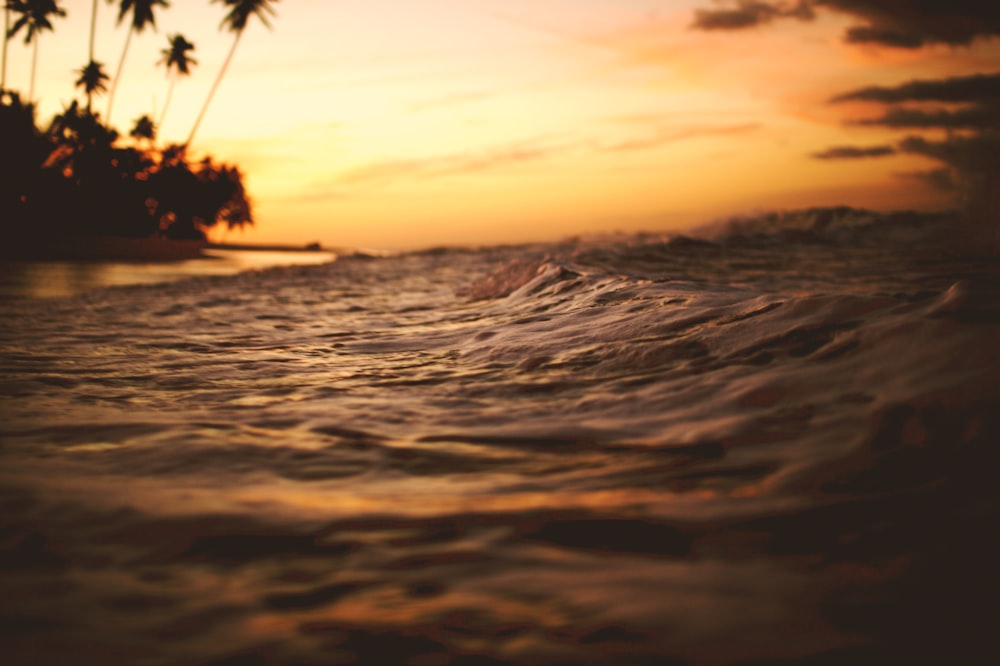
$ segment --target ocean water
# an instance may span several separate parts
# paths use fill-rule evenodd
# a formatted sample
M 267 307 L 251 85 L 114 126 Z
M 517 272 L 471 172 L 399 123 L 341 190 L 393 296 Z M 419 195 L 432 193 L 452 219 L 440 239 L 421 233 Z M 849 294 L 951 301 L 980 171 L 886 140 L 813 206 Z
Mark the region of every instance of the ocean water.
M 74 296 L 104 287 L 137 284 L 157 284 L 196 276 L 227 275 L 279 265 L 314 265 L 331 261 L 337 255 L 328 251 L 252 250 L 211 248 L 203 251 L 202 257 L 178 261 L 158 262 L 94 261 L 0 261 L 0 300 L 25 297 L 45 298 Z
M 0 664 L 25 664 L 410 664 L 417 666 L 596 664 L 782 664 L 995 663 L 1000 561 L 1000 259 L 945 217 L 825 210 L 736 220 L 696 237 L 613 236 L 542 245 L 432 250 L 388 257 L 344 256 L 331 263 L 91 290 L 68 298 L 9 299 L 0 304 Z

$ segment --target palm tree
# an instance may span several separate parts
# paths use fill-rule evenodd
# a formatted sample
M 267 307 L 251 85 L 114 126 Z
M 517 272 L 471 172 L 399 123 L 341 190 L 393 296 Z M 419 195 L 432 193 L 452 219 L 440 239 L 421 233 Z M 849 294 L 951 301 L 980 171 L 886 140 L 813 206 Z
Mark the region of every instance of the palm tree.
M 190 75 L 191 65 L 198 65 L 197 60 L 187 54 L 196 47 L 180 34 L 169 36 L 169 47 L 161 50 L 162 59 L 156 64 L 166 66 L 169 82 L 167 94 L 163 108 L 161 112 L 158 124 L 162 127 L 167 109 L 171 101 L 176 82 L 181 75 Z
M 147 115 L 143 115 L 135 120 L 133 128 L 130 132 L 130 136 L 136 139 L 137 143 L 142 140 L 144 140 L 151 145 L 156 135 L 156 126 L 152 119 Z
M 92 116 L 92 98 L 95 93 L 101 93 L 107 90 L 105 83 L 109 78 L 103 69 L 103 64 L 92 60 L 87 65 L 77 71 L 79 78 L 76 82 L 76 86 L 83 88 L 87 96 L 87 114 Z
M 101 146 L 109 149 L 118 138 L 117 132 L 112 128 L 105 126 L 89 112 L 80 110 L 78 100 L 73 100 L 71 104 L 53 118 L 47 130 L 46 134 L 57 142 L 63 149 L 52 153 L 47 161 L 54 166 L 65 164 L 64 160 L 72 160 L 74 155 L 81 147 L 92 146 Z
M 10 6 L 5 0 L 4 5 L 4 35 L 2 51 L 2 63 L 0 63 L 0 95 L 6 90 L 6 81 L 7 61 L 8 45 L 10 37 L 9 33 L 10 29 Z
M 118 21 L 119 26 L 131 10 L 132 18 L 118 66 L 109 94 L 106 122 L 110 123 L 112 107 L 117 86 L 130 44 L 133 33 L 141 33 L 148 24 L 155 30 L 154 6 L 169 7 L 167 0 L 121 0 Z
M 92 11 L 89 38 L 89 42 L 88 61 L 94 61 L 94 49 L 96 30 L 97 16 L 98 0 L 93 0 L 92 7 Z
M 249 20 L 252 15 L 256 15 L 267 28 L 272 28 L 267 16 L 277 14 L 271 4 L 279 0 L 219 0 L 225 5 L 230 7 L 229 13 L 225 16 L 219 28 L 226 27 L 235 34 L 234 41 L 212 86 L 205 102 L 197 117 L 185 145 L 190 145 L 214 95 L 230 63 Z
M 7 37 L 14 37 L 22 28 L 26 30 L 25 45 L 34 43 L 34 49 L 32 59 L 31 75 L 28 99 L 29 103 L 33 101 L 37 65 L 38 45 L 38 37 L 45 30 L 54 30 L 49 17 L 66 17 L 66 12 L 56 4 L 56 0 L 9 0 L 8 7 L 19 16 L 12 27 L 7 31 Z

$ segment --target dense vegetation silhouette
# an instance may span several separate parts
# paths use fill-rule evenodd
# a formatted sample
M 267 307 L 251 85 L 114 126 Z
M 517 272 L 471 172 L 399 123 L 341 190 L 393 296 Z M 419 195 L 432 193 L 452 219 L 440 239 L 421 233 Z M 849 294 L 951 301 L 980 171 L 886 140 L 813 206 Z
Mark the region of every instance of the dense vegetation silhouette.
M 194 159 L 187 148 L 227 67 L 248 19 L 255 14 L 268 24 L 264 13 L 274 13 L 269 0 L 222 0 L 229 10 L 221 25 L 236 33 L 236 39 L 185 143 L 157 146 L 157 124 L 149 113 L 136 118 L 128 134 L 124 136 L 95 110 L 96 98 L 110 91 L 107 110 L 109 115 L 132 33 L 154 25 L 153 10 L 170 6 L 163 0 L 119 0 L 118 24 L 131 14 L 125 45 L 113 79 L 94 57 L 94 29 L 97 19 L 97 0 L 91 11 L 91 33 L 86 64 L 75 72 L 75 86 L 83 92 L 83 101 L 74 100 L 46 124 L 38 122 L 34 91 L 34 74 L 40 33 L 53 30 L 52 18 L 67 15 L 55 0 L 7 0 L 4 4 L 3 60 L 0 71 L 0 168 L 7 176 L 0 181 L 0 232 L 15 255 L 18 248 L 43 248 L 56 239 L 87 237 L 155 238 L 205 240 L 207 230 L 222 223 L 231 229 L 253 224 L 252 209 L 239 168 L 207 156 Z M 21 32 L 25 35 L 25 44 L 33 47 L 31 84 L 27 96 L 6 86 L 8 43 Z M 190 55 L 195 46 L 180 34 L 170 35 L 158 66 L 166 65 L 170 100 L 176 80 L 198 62 Z M 168 108 L 165 103 L 159 115 L 160 124 Z

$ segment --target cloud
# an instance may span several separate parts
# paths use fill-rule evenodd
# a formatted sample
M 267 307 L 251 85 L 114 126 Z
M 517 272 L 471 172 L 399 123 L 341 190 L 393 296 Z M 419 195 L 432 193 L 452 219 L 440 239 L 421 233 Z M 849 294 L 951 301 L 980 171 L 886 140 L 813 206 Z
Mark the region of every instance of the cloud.
M 945 168 L 939 168 L 930 170 L 920 171 L 899 172 L 895 175 L 902 178 L 915 179 L 936 189 L 947 192 L 956 192 L 960 190 L 960 185 L 956 181 L 952 170 Z
M 906 174 L 943 189 L 955 191 L 971 217 L 996 220 L 1000 211 L 1000 71 L 929 80 L 913 80 L 893 87 L 869 86 L 832 96 L 829 103 L 874 102 L 888 107 L 880 117 L 849 121 L 849 125 L 947 132 L 947 139 L 935 140 L 919 135 L 906 136 L 895 146 L 836 146 L 812 154 L 813 158 L 826 160 L 875 158 L 900 153 L 922 156 L 941 164 L 934 169 Z M 844 14 L 855 20 L 844 35 L 847 42 L 913 49 L 929 45 L 968 46 L 976 39 L 1000 37 L 1000 2 L 992 0 L 802 0 L 797 6 L 775 0 L 718 0 L 723 8 L 697 10 L 692 28 L 704 30 L 735 30 L 758 26 L 782 19 L 808 20 L 819 10 Z
M 952 46 L 966 46 L 979 37 L 995 37 L 1000 35 L 1000 3 L 981 0 L 911 0 L 904 2 L 893 0 L 817 0 L 817 5 L 854 16 L 863 23 L 848 29 L 845 38 L 850 43 L 872 43 L 893 47 L 916 48 L 929 44 L 944 44 Z
M 747 28 L 771 22 L 778 14 L 777 7 L 764 2 L 752 2 L 742 1 L 735 7 L 730 9 L 696 10 L 693 27 L 704 30 L 734 30 Z
M 861 88 L 836 95 L 829 100 L 833 104 L 856 101 L 880 103 L 891 107 L 879 117 L 849 121 L 849 124 L 907 129 L 983 130 L 1000 128 L 1000 73 L 959 76 L 935 80 L 914 80 L 892 87 L 874 86 Z M 952 108 L 913 108 L 913 104 L 924 106 L 929 105 L 947 105 Z
M 853 121 L 852 124 L 867 126 L 877 126 L 897 128 L 948 129 L 975 129 L 1000 128 L 1000 105 L 993 104 L 973 107 L 956 111 L 926 111 L 904 108 L 892 109 L 876 118 Z
M 932 141 L 916 134 L 903 138 L 898 147 L 901 152 L 920 155 L 942 162 L 957 172 L 956 177 L 975 180 L 984 172 L 995 173 L 1000 167 L 1000 89 L 1000 73 L 981 73 L 933 80 L 914 80 L 890 87 L 878 86 L 864 87 L 836 95 L 829 100 L 834 104 L 855 101 L 880 103 L 889 107 L 880 117 L 850 121 L 854 125 L 877 126 L 905 129 L 945 130 L 953 133 L 944 141 Z M 947 105 L 951 108 L 912 108 L 912 105 Z
M 966 136 L 953 135 L 942 141 L 931 141 L 919 136 L 907 136 L 900 144 L 900 150 L 924 156 L 944 163 L 946 167 L 928 173 L 931 179 L 927 181 L 949 188 L 958 194 L 959 202 L 972 217 L 995 223 L 1000 211 L 1000 131 L 986 131 Z
M 968 136 L 952 136 L 940 141 L 932 141 L 920 136 L 909 136 L 900 141 L 899 148 L 904 152 L 921 155 L 941 162 L 963 173 L 970 174 L 995 173 L 1000 172 L 1000 132 L 985 132 Z
M 811 20 L 814 16 L 811 1 L 801 1 L 794 5 L 782 2 L 766 2 L 755 0 L 737 0 L 734 7 L 708 10 L 704 9 L 696 10 L 692 27 L 703 30 L 735 30 L 753 27 L 769 23 L 778 18 L 796 18 L 802 20 Z
M 993 210 L 997 204 L 997 186 L 1000 182 L 1000 73 L 989 73 L 930 80 L 914 80 L 890 87 L 878 86 L 864 87 L 834 96 L 829 101 L 834 104 L 855 101 L 880 103 L 889 108 L 876 118 L 849 121 L 850 125 L 887 127 L 896 129 L 943 130 L 948 132 L 947 138 L 938 141 L 914 134 L 905 137 L 895 146 L 877 146 L 869 148 L 835 147 L 812 155 L 818 159 L 827 159 L 873 157 L 895 153 L 917 155 L 941 163 L 940 167 L 924 171 L 908 172 L 900 175 L 918 179 L 941 190 L 958 193 L 964 205 L 971 210 Z M 920 106 L 946 105 L 951 108 L 912 108 L 914 104 Z
M 890 145 L 862 146 L 837 146 L 811 154 L 814 158 L 827 160 L 840 159 L 858 159 L 887 156 L 899 153 L 915 154 L 938 161 L 961 172 L 974 173 L 989 171 L 995 172 L 1000 171 L 1000 132 L 983 132 L 964 136 L 954 135 L 940 141 L 933 141 L 917 135 L 910 135 L 901 140 L 896 147 Z
M 881 157 L 897 154 L 897 150 L 893 146 L 887 145 L 877 145 L 864 147 L 852 146 L 838 146 L 832 147 L 820 152 L 812 153 L 812 157 L 823 160 L 854 159 L 859 159 Z
M 910 101 L 927 102 L 959 103 L 993 101 L 1000 101 L 1000 72 L 987 74 L 979 74 L 935 80 L 915 80 L 893 87 L 874 86 L 862 88 L 837 95 L 830 100 L 833 103 L 852 101 L 868 101 L 886 103 L 898 103 Z
M 342 196 L 348 192 L 361 188 L 385 187 L 401 181 L 416 180 L 427 180 L 494 170 L 537 162 L 574 148 L 576 144 L 569 142 L 558 142 L 545 137 L 506 144 L 476 151 L 459 152 L 408 159 L 389 160 L 367 164 L 339 173 L 333 181 L 312 188 L 312 193 L 308 198 L 319 199 Z
M 623 141 L 606 145 L 602 145 L 599 149 L 605 152 L 621 152 L 654 148 L 664 144 L 685 140 L 706 137 L 744 134 L 758 130 L 762 125 L 758 123 L 744 123 L 744 124 L 709 126 L 691 126 L 679 128 L 660 128 L 648 136 Z
M 866 147 L 838 146 L 813 154 L 814 158 L 827 160 L 840 159 L 859 159 L 886 156 L 901 153 L 917 155 L 939 162 L 943 165 L 929 170 L 902 172 L 895 174 L 900 177 L 916 179 L 939 190 L 957 195 L 959 203 L 972 215 L 992 219 L 1000 212 L 1000 132 L 993 130 L 963 135 L 952 135 L 943 140 L 935 141 L 916 135 L 907 136 L 895 147 L 887 145 Z
M 857 44 L 878 44 L 884 46 L 907 49 L 916 49 L 922 47 L 926 41 L 926 37 L 916 32 L 912 32 L 891 28 L 866 25 L 848 28 L 843 39 L 848 43 Z
M 696 10 L 693 28 L 703 30 L 738 30 L 763 25 L 779 19 L 811 20 L 818 9 L 848 15 L 858 22 L 848 28 L 844 36 L 845 42 L 857 44 L 875 44 L 890 47 L 912 49 L 931 44 L 944 44 L 952 46 L 966 46 L 976 39 L 1000 36 L 1000 4 L 994 0 L 911 0 L 903 3 L 898 0 L 802 0 L 795 4 L 773 0 L 725 0 L 722 8 Z
M 986 170 L 996 170 L 1000 164 L 1000 88 L 1000 73 L 960 76 L 934 80 L 914 80 L 892 87 L 877 86 L 861 88 L 834 96 L 829 102 L 867 101 L 884 104 L 890 108 L 879 117 L 850 121 L 854 125 L 877 126 L 905 129 L 931 129 L 966 132 L 952 135 L 943 141 L 932 141 L 920 136 L 908 136 L 898 145 L 901 151 L 925 156 L 942 162 L 964 173 Z M 911 108 L 910 104 L 947 104 L 953 108 L 944 109 Z

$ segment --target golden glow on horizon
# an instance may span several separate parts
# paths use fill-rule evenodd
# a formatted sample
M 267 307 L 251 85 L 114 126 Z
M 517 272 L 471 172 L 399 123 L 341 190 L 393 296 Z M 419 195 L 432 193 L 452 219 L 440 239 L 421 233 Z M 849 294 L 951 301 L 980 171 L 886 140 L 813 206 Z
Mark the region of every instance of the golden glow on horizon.
M 911 51 L 850 47 L 839 40 L 846 20 L 829 14 L 812 23 L 784 22 L 764 30 L 730 33 L 689 31 L 692 13 L 705 0 L 554 0 L 543 5 L 525 0 L 372 0 L 361 5 L 300 0 L 276 3 L 272 32 L 253 19 L 192 146 L 243 168 L 255 205 L 257 227 L 236 240 L 396 248 L 455 243 L 483 243 L 551 239 L 588 232 L 674 229 L 727 214 L 785 206 L 844 204 L 890 207 L 942 205 L 945 200 L 897 175 L 928 167 L 928 162 L 908 155 L 876 160 L 819 161 L 808 155 L 835 144 L 891 144 L 899 133 L 843 126 L 845 110 L 824 103 L 834 93 L 871 84 L 891 85 L 914 78 L 980 71 L 1000 53 L 994 42 L 955 52 L 940 47 Z M 179 80 L 160 137 L 183 142 L 233 39 L 218 29 L 224 8 L 208 2 L 179 2 L 156 14 L 158 29 L 134 37 L 110 119 L 124 134 L 142 112 L 156 116 L 168 89 L 164 70 L 154 66 L 171 33 L 181 32 L 196 45 L 194 75 Z M 41 34 L 37 93 L 42 123 L 74 98 L 73 72 L 86 61 L 90 0 L 61 0 L 70 16 L 54 20 L 55 32 Z M 126 34 L 113 25 L 118 9 L 99 2 L 96 57 L 113 76 Z M 18 37 L 9 46 L 8 85 L 27 92 L 30 52 Z M 107 98 L 95 102 L 103 115 Z

